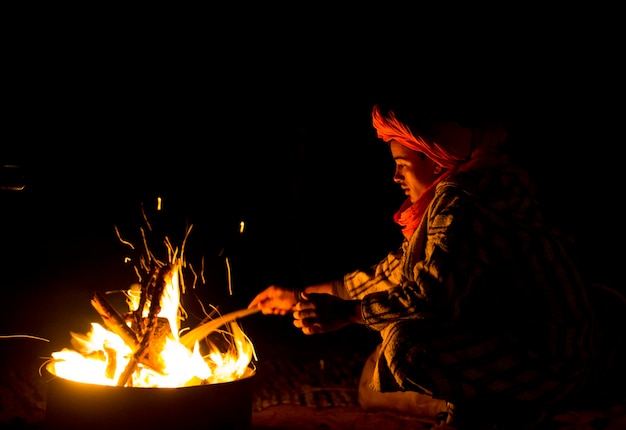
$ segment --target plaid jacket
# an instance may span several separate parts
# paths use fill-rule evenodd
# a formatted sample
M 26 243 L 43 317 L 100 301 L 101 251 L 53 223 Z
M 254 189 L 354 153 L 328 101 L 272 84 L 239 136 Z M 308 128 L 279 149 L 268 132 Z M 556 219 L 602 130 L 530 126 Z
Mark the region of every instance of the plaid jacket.
M 405 240 L 400 249 L 372 267 L 347 274 L 335 286 L 339 297 L 362 300 L 362 315 L 367 326 L 381 333 L 382 350 L 374 380 L 375 389 L 383 391 L 408 389 L 422 391 L 453 402 L 485 394 L 544 405 L 567 400 L 578 393 L 588 376 L 594 355 L 593 316 L 588 300 L 586 286 L 566 248 L 567 242 L 545 226 L 537 204 L 517 175 L 493 171 L 457 173 L 438 185 L 435 196 L 420 225 L 409 240 Z

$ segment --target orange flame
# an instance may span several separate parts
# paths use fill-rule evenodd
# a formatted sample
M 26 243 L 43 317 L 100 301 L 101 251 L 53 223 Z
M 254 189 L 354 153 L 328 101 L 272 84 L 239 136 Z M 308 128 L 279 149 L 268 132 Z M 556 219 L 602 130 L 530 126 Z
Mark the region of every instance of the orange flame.
M 161 297 L 159 319 L 167 321 L 170 330 L 160 351 L 158 361 L 164 365 L 157 370 L 141 362 L 137 363 L 131 376 L 126 385 L 136 387 L 179 387 L 227 382 L 251 376 L 254 372 L 250 365 L 255 352 L 252 344 L 235 320 L 213 321 L 209 331 L 213 331 L 218 327 L 225 326 L 221 333 L 228 342 L 227 351 L 211 345 L 208 353 L 202 354 L 197 336 L 188 336 L 185 343 L 181 342 L 181 311 L 180 302 L 182 279 L 181 272 L 182 260 L 182 251 L 179 257 L 171 257 L 169 276 L 164 276 L 165 286 Z M 91 332 L 85 335 L 71 333 L 71 342 L 74 349 L 65 348 L 52 354 L 52 358 L 47 365 L 48 371 L 56 376 L 79 382 L 113 386 L 118 385 L 123 374 L 133 359 L 136 351 L 117 334 L 109 330 L 99 323 L 91 322 Z M 127 303 L 131 312 L 138 311 L 140 299 L 140 290 L 136 284 L 126 291 Z M 192 332 L 201 333 L 204 339 L 207 335 L 207 331 L 198 326 Z M 143 307 L 143 317 L 147 317 L 147 308 Z M 206 320 L 202 325 L 207 328 Z

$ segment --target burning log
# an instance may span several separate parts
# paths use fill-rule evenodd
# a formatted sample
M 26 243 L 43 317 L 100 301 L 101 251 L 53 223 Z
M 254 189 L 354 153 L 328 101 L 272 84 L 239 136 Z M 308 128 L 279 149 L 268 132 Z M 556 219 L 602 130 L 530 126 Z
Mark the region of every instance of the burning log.
M 150 300 L 150 309 L 148 317 L 148 325 L 138 349 L 134 353 L 128 364 L 118 381 L 118 386 L 126 386 L 137 366 L 141 362 L 148 361 L 153 354 L 149 352 L 152 345 L 152 340 L 157 328 L 159 319 L 158 315 L 161 309 L 161 297 L 167 283 L 165 279 L 166 275 L 170 276 L 171 270 L 170 266 L 166 266 L 159 271 L 152 296 Z M 157 366 L 156 370 L 164 368 L 161 362 L 151 364 Z M 159 354 L 154 354 L 158 361 Z
M 133 323 L 139 335 L 143 335 L 144 328 L 143 311 L 150 296 L 157 282 L 159 274 L 162 273 L 156 266 L 153 266 L 150 271 L 147 277 L 141 286 L 140 299 L 136 310 L 131 314 L 132 316 Z
M 146 332 L 138 348 L 133 354 L 123 372 L 118 380 L 117 385 L 121 387 L 126 386 L 131 382 L 131 377 L 135 371 L 139 363 L 146 365 L 155 370 L 162 373 L 164 364 L 160 354 L 165 343 L 165 338 L 171 334 L 168 321 L 158 317 L 154 327 L 150 326 Z
M 166 337 L 171 335 L 168 321 L 158 317 L 161 310 L 161 299 L 167 283 L 167 277 L 171 277 L 172 267 L 164 266 L 157 271 L 153 271 L 148 281 L 142 289 L 140 304 L 145 305 L 149 300 L 150 308 L 146 324 L 143 318 L 134 325 L 140 333 L 135 332 L 127 323 L 125 319 L 98 293 L 94 294 L 91 303 L 102 318 L 107 328 L 120 337 L 130 347 L 133 352 L 132 356 L 118 380 L 117 386 L 127 386 L 139 362 L 158 372 L 162 372 L 164 368 L 160 353 L 164 346 Z M 141 305 L 133 314 L 132 321 L 137 322 L 137 316 L 143 313 Z M 108 373 L 113 372 L 109 368 Z M 145 330 L 141 329 L 145 326 Z
M 96 292 L 92 298 L 91 303 L 102 319 L 107 329 L 121 337 L 124 342 L 134 351 L 139 347 L 139 341 L 137 335 L 127 324 L 123 317 L 109 304 L 103 296 Z

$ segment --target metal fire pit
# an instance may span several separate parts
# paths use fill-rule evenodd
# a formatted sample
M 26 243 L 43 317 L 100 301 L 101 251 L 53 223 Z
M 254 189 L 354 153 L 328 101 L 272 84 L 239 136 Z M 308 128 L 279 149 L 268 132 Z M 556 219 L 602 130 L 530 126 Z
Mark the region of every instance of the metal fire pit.
M 67 430 L 126 430 L 178 428 L 187 430 L 198 429 L 223 429 L 236 430 L 251 428 L 252 408 L 252 376 L 229 382 L 177 388 L 142 388 L 105 386 L 77 382 L 54 376 L 47 384 L 47 403 L 45 417 L 46 430 L 62 429 Z

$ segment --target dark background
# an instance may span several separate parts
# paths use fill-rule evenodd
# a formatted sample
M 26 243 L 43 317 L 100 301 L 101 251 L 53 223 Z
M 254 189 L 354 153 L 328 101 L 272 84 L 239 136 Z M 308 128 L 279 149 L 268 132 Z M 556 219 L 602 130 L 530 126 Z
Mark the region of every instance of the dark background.
M 476 38 L 444 36 L 445 29 L 430 33 L 420 26 L 408 36 L 373 24 L 351 31 L 342 23 L 311 25 L 300 15 L 281 27 L 262 22 L 218 27 L 219 13 L 204 25 L 178 23 L 175 30 L 162 21 L 146 24 L 147 19 L 49 21 L 41 10 L 8 32 L 4 52 L 3 125 L 0 164 L 20 167 L 5 174 L 26 184 L 23 191 L 0 190 L 0 287 L 3 293 L 0 334 L 25 333 L 55 339 L 98 318 L 88 304 L 92 292 L 125 289 L 137 279 L 124 258 L 133 254 L 115 235 L 116 226 L 124 238 L 139 246 L 142 205 L 155 231 L 149 234 L 152 251 L 162 253 L 165 235 L 179 246 L 188 225 L 193 224 L 185 253 L 196 269 L 204 264 L 206 281 L 193 292 L 226 311 L 241 308 L 270 282 L 295 286 L 325 280 L 379 259 L 402 239 L 391 218 L 404 197 L 392 182 L 393 164 L 370 124 L 371 107 L 380 95 L 406 93 L 424 101 L 494 114 L 508 125 L 515 159 L 529 169 L 548 212 L 575 236 L 585 270 L 593 279 L 621 287 L 620 267 L 624 228 L 618 205 L 621 194 L 621 82 L 611 25 L 593 33 L 573 22 L 565 26 L 556 16 L 510 29 L 508 19 Z M 229 294 L 226 278 L 226 256 L 231 267 L 233 295 Z M 158 196 L 163 198 L 163 211 L 154 210 Z M 239 233 L 239 221 L 245 221 L 245 232 Z

